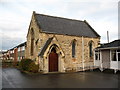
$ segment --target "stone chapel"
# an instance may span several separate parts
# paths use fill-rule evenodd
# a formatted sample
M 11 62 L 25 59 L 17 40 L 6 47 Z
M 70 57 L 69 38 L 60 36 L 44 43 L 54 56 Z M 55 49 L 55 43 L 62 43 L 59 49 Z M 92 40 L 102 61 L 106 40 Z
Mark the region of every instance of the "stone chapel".
M 39 65 L 39 71 L 41 71 L 45 73 L 52 72 L 63 72 L 76 71 L 74 72 L 87 70 L 93 68 L 94 68 L 94 49 L 99 46 L 100 40 L 100 35 L 90 26 L 86 20 L 82 21 L 81 20 L 69 19 L 61 17 L 51 16 L 47 15 L 39 14 L 34 11 L 33 12 L 30 24 L 28 29 L 26 46 L 25 57 L 25 58 L 29 58 L 35 61 L 35 63 Z

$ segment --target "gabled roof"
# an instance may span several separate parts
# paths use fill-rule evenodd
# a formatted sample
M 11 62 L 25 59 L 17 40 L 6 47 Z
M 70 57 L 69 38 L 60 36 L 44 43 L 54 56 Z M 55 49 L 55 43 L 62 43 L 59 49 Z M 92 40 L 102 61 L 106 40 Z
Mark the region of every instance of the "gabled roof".
M 120 47 L 120 39 L 113 41 L 109 43 L 103 44 L 99 47 L 97 48 L 110 48 L 115 47 L 113 48 L 117 47 L 115 48 Z
M 18 47 L 16 48 L 21 47 L 26 45 L 26 42 L 25 42 L 23 43 L 22 43 L 15 47 Z
M 100 37 L 99 33 L 98 35 L 97 32 L 86 22 L 88 21 L 82 21 L 70 19 L 58 17 L 51 16 L 40 14 L 36 14 L 38 13 L 33 12 L 35 18 L 38 26 L 41 28 L 42 32 L 49 33 L 61 34 L 66 35 L 80 36 L 91 37 Z
M 54 37 L 50 38 L 46 41 L 46 42 L 38 55 L 39 56 L 43 57 L 44 53 L 46 50 L 48 46 L 51 42 L 53 38 Z
M 26 42 L 24 42 L 10 49 L 8 50 L 10 51 L 15 49 L 13 48 L 18 48 L 24 46 L 26 46 Z

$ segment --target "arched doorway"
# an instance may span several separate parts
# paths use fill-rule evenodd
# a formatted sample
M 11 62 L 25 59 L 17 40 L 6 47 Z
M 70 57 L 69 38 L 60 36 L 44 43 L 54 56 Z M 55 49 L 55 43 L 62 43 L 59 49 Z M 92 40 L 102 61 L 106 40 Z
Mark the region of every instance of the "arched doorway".
M 53 47 L 49 55 L 49 72 L 54 72 L 58 71 L 58 54 L 56 53 L 56 49 L 57 48 Z

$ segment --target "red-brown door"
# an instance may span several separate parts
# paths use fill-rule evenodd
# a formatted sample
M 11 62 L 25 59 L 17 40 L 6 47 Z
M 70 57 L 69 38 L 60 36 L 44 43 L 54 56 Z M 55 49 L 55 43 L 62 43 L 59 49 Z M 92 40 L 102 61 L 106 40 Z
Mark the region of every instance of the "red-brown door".
M 58 54 L 54 52 L 51 52 L 49 55 L 49 72 L 53 72 L 58 71 Z

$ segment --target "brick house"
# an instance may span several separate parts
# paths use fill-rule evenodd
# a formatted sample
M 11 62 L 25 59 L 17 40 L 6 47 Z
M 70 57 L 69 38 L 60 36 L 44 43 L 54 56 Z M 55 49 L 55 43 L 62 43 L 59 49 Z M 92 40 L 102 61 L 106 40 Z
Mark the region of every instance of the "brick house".
M 17 52 L 16 53 L 16 60 L 19 61 L 20 61 L 20 60 L 25 58 L 25 50 L 26 42 L 25 42 L 23 43 L 22 43 L 17 46 L 16 47 Z
M 20 60 L 25 58 L 25 52 L 26 42 L 22 43 L 13 48 L 14 50 L 14 62 L 19 62 Z
M 22 43 L 16 46 L 15 47 L 4 52 L 2 52 L 2 59 L 7 62 L 9 61 L 12 62 L 19 62 L 20 60 L 25 58 L 25 50 L 26 42 L 25 42 L 23 43 Z
M 10 57 L 9 50 L 2 52 L 3 60 L 4 61 L 9 60 Z
M 3 59 L 2 52 L 1 50 L 0 52 L 0 60 L 2 60 Z
M 30 23 L 27 35 L 26 50 L 25 57 L 33 60 L 37 63 L 35 64 L 39 64 L 39 71 L 43 71 L 44 73 L 53 72 L 57 72 L 76 71 L 83 71 L 88 69 L 93 68 L 94 62 L 94 57 L 93 50 L 97 47 L 98 47 L 100 41 L 100 37 L 94 29 L 90 26 L 86 20 L 82 21 L 71 19 L 64 18 L 60 17 L 51 16 L 40 14 L 33 12 L 32 18 Z
M 9 50 L 10 52 L 10 59 L 13 60 L 14 58 L 14 48 L 13 48 Z

